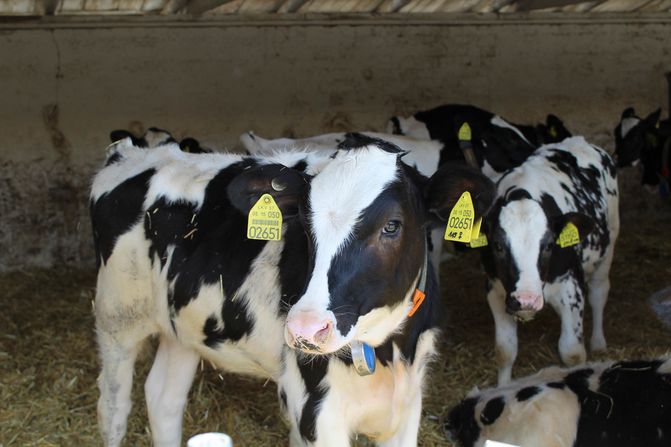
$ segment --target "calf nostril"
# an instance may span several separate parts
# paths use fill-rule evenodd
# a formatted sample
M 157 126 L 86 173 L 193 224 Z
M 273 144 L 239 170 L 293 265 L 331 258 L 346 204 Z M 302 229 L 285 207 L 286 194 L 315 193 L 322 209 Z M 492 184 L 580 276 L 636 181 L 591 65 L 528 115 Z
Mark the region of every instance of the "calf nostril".
M 328 321 L 325 325 L 314 334 L 314 338 L 315 342 L 321 344 L 325 344 L 329 337 L 331 329 L 331 325 Z

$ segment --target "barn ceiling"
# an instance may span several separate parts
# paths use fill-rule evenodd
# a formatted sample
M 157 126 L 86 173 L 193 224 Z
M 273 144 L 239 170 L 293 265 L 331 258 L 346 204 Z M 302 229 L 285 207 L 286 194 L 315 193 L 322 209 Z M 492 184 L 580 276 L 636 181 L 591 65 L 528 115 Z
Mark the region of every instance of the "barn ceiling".
M 210 15 L 275 15 L 280 16 L 294 14 L 365 14 L 369 15 L 446 13 L 463 14 L 498 14 L 573 13 L 662 13 L 671 12 L 671 0 L 597 0 L 587 1 L 565 0 L 0 0 L 0 16 L 92 16 L 127 15 L 131 16 Z

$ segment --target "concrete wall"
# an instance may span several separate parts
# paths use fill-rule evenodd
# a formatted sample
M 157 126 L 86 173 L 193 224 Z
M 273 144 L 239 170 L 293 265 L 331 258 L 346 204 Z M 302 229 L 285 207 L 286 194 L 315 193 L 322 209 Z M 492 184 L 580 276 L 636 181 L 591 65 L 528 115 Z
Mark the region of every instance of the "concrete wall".
M 178 136 L 191 135 L 216 146 L 233 146 L 241 132 L 253 129 L 263 136 L 306 135 L 332 130 L 381 129 L 390 115 L 451 102 L 474 103 L 521 122 L 541 120 L 548 111 L 561 115 L 572 130 L 592 136 L 598 143 L 610 145 L 610 133 L 624 106 L 635 105 L 643 113 L 666 103 L 664 72 L 671 70 L 671 23 L 516 24 L 494 23 L 456 26 L 432 25 L 200 26 L 16 28 L 6 26 L 0 30 L 0 270 L 27 266 L 60 264 L 93 265 L 86 198 L 89 180 L 101 160 L 110 129 L 157 126 L 171 130 Z

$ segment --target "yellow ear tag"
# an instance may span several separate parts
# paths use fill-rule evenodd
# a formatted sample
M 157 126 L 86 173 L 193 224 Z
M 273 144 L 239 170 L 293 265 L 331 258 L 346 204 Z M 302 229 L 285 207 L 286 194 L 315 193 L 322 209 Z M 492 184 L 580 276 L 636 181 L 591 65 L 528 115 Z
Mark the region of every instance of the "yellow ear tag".
M 579 244 L 580 242 L 580 238 L 578 229 L 573 223 L 569 222 L 562 230 L 557 241 L 557 242 L 561 248 L 564 248 Z
M 486 235 L 482 233 L 476 238 L 471 240 L 470 244 L 468 245 L 472 248 L 478 248 L 483 247 L 488 245 L 488 241 Z
M 247 235 L 248 239 L 276 241 L 281 240 L 282 220 L 282 213 L 273 198 L 270 194 L 263 194 L 261 197 L 251 209 L 248 216 Z
M 467 243 L 471 241 L 474 223 L 474 209 L 470 193 L 466 191 L 461 196 L 450 213 L 447 224 L 444 239 L 447 240 Z
M 471 240 L 473 240 L 479 238 L 482 221 L 482 216 L 475 221 L 475 222 L 472 229 L 471 236 Z
M 558 135 L 558 133 L 555 127 L 553 126 L 552 125 L 549 129 L 549 134 L 554 138 L 556 138 Z
M 461 141 L 471 141 L 472 137 L 472 134 L 470 125 L 466 122 L 464 122 L 460 128 L 458 132 L 458 140 Z

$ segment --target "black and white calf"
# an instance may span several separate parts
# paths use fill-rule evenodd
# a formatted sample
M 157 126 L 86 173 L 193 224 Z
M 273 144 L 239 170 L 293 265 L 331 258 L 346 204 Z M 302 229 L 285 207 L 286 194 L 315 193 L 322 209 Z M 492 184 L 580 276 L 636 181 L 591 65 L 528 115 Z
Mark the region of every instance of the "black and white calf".
M 132 145 L 139 148 L 154 148 L 163 145 L 177 142 L 168 131 L 154 127 L 150 127 L 142 137 L 137 137 L 132 133 L 126 130 L 115 130 L 110 133 L 110 139 L 113 144 L 126 138 L 130 139 Z M 202 147 L 197 139 L 190 137 L 186 137 L 179 142 L 179 146 L 184 152 L 197 154 L 200 153 L 213 153 L 211 149 Z
M 451 411 L 445 425 L 447 432 L 463 447 L 482 447 L 487 439 L 519 446 L 570 447 L 661 447 L 671 445 L 671 359 L 659 359 L 650 361 L 625 361 L 590 364 L 570 369 L 546 368 L 534 375 L 513 382 L 506 386 L 472 393 Z
M 637 116 L 634 109 L 630 107 L 623 112 L 621 119 L 614 131 L 616 145 L 615 150 L 615 156 L 618 168 L 640 165 L 642 173 L 641 184 L 652 187 L 658 186 L 663 195 L 668 196 L 671 182 L 671 120 L 660 121 L 661 109 L 656 110 L 645 118 L 641 118 Z
M 479 174 L 460 166 L 445 166 L 429 180 L 399 161 L 402 154 L 394 145 L 354 135 L 332 158 L 304 152 L 279 153 L 269 157 L 249 157 L 232 154 L 186 154 L 173 144 L 146 151 L 121 143 L 112 147 L 111 162 L 94 179 L 91 196 L 91 213 L 99 268 L 96 299 L 96 327 L 102 365 L 98 414 L 105 445 L 118 447 L 125 433 L 135 356 L 144 339 L 155 334 L 161 342 L 144 388 L 154 446 L 180 445 L 182 412 L 200 357 L 228 371 L 276 379 L 292 427 L 292 446 L 344 446 L 355 433 L 366 433 L 388 446 L 415 446 L 421 410 L 422 386 L 427 364 L 433 354 L 440 310 L 433 277 L 426 264 L 426 232 L 435 215 L 445 215 L 465 189 L 474 194 L 476 213 L 485 213 L 494 197 L 493 184 Z M 264 192 L 272 195 L 285 216 L 281 242 L 270 242 L 246 239 L 247 213 Z M 348 344 L 355 340 L 373 346 L 379 367 L 371 376 L 357 376 L 348 354 Z M 409 317 L 421 273 L 428 273 L 423 304 Z M 308 357 L 287 347 L 284 341 L 309 353 Z
M 473 150 L 482 172 L 494 180 L 503 172 L 522 163 L 537 147 L 545 143 L 561 141 L 571 135 L 558 117 L 548 114 L 546 125 L 541 124 L 534 126 L 513 124 L 489 111 L 471 105 L 450 104 L 419 112 L 405 118 L 397 116 L 390 118 L 387 131 L 424 140 L 439 140 L 443 145 L 440 155 L 440 163 L 464 160 L 465 158 L 459 143 L 458 133 L 463 123 L 468 123 L 471 129 Z
M 602 318 L 609 290 L 609 271 L 619 230 L 618 193 L 614 162 L 606 152 L 589 144 L 581 137 L 572 137 L 562 142 L 541 147 L 520 166 L 505 173 L 497 183 L 498 199 L 483 225 L 490 244 L 482 251 L 482 259 L 488 278 L 488 301 L 495 320 L 497 359 L 499 363 L 499 384 L 510 381 L 513 364 L 517 354 L 517 319 L 529 320 L 547 301 L 561 317 L 561 332 L 559 350 L 562 361 L 570 365 L 584 362 L 586 357 L 583 341 L 583 314 L 584 302 L 588 294 L 593 316 L 592 350 L 601 350 L 606 348 Z M 562 248 L 556 241 L 569 222 L 578 229 L 580 240 L 578 244 Z

